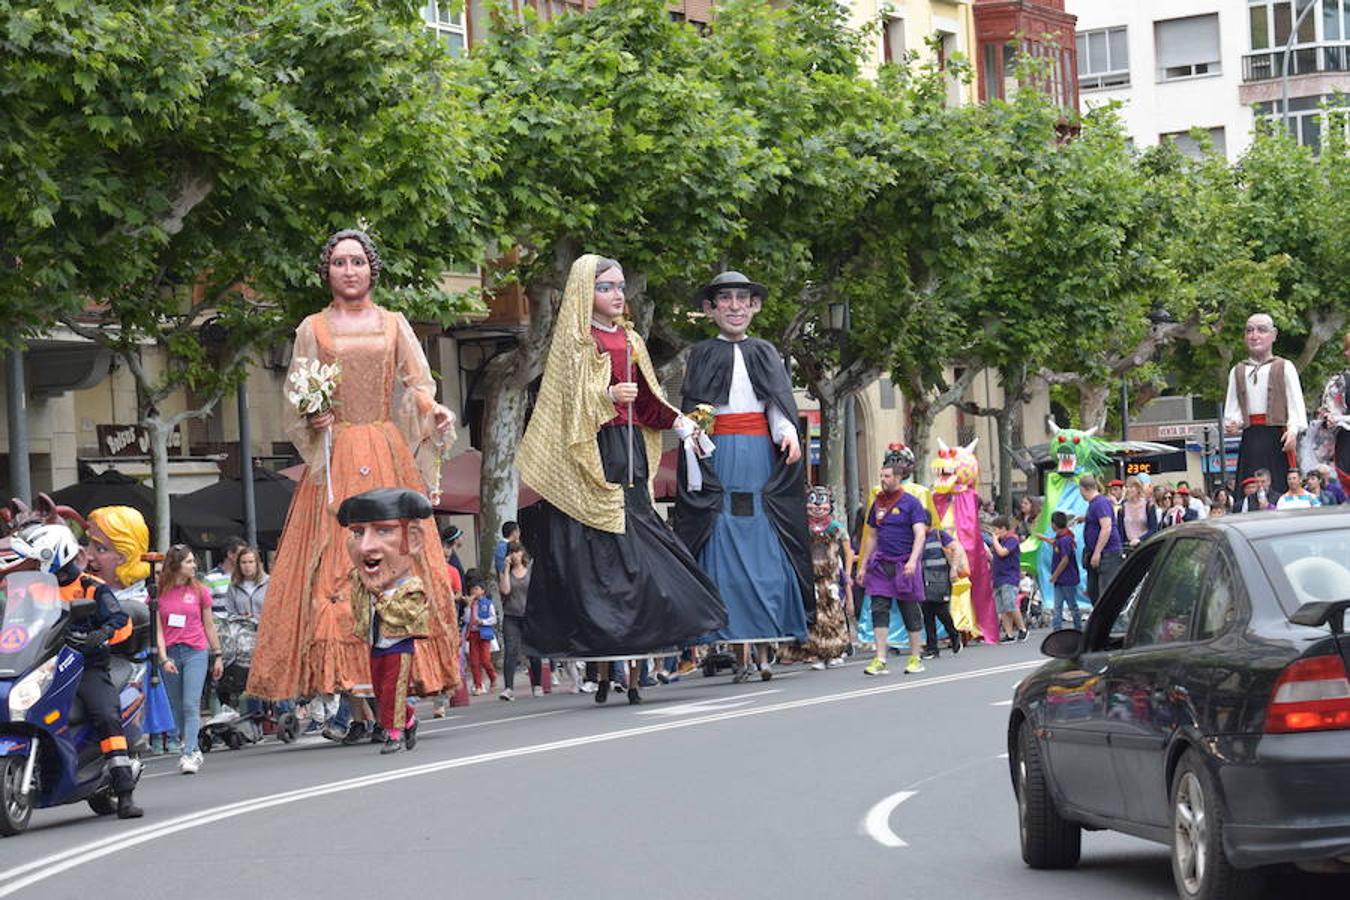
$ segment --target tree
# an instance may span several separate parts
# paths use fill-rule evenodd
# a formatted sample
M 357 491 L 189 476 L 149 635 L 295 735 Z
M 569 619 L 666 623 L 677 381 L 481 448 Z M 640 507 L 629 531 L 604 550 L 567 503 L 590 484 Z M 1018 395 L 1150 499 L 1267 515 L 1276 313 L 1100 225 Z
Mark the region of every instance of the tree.
M 371 230 L 385 251 L 384 298 L 403 309 L 448 320 L 465 306 L 439 289 L 440 274 L 457 261 L 473 259 L 479 206 L 473 183 L 489 161 L 473 133 L 471 98 L 456 82 L 455 67 L 424 28 L 412 0 L 175 2 L 7 3 L 0 0 L 6 44 L 0 168 L 20 174 L 20 188 L 0 192 L 0 214 L 12 239 L 0 286 L 24 303 L 14 317 L 32 330 L 58 319 L 117 354 L 135 380 L 140 421 L 151 435 L 159 545 L 168 542 L 167 438 L 181 420 L 206 414 L 243 375 L 251 352 L 326 300 L 312 269 L 320 241 L 330 230 L 359 223 Z M 186 389 L 196 405 L 172 414 L 162 410 L 168 397 Z M 161 372 L 148 368 L 142 350 L 158 343 L 168 352 Z M 209 321 L 218 340 L 208 349 L 200 334 Z

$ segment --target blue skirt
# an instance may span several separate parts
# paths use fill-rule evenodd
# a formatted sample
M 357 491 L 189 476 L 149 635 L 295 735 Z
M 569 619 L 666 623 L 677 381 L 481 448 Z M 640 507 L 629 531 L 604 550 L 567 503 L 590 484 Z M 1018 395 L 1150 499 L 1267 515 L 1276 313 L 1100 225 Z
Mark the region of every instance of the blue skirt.
M 723 506 L 709 538 L 699 554 L 699 564 L 717 586 L 727 610 L 728 625 L 708 636 L 715 641 L 806 640 L 807 627 L 799 583 L 774 527 L 765 512 L 762 493 L 775 465 L 775 449 L 766 435 L 713 434 L 716 449 L 709 461 L 724 489 Z M 732 509 L 736 494 L 742 494 L 735 514 Z

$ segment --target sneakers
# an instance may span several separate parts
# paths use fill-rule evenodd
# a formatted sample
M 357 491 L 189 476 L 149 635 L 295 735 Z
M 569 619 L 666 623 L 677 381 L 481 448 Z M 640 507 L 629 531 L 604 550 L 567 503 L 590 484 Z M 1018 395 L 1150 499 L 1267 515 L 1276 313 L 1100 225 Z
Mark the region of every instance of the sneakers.
M 681 676 L 689 674 L 697 670 L 699 666 L 692 660 L 685 659 L 679 662 L 675 674 Z
M 772 679 L 773 675 L 773 671 L 770 663 L 766 662 L 760 666 L 760 676 L 761 680 L 766 682 Z
M 1018 639 L 1012 635 L 1003 634 L 1005 635 L 1000 636 L 998 643 L 1003 644 L 1015 642 Z
M 1017 636 L 1017 641 L 1022 642 L 1026 641 L 1028 637 L 1028 630 L 1024 628 L 1019 630 Z
M 829 668 L 836 668 L 841 667 L 846 664 L 844 657 L 835 657 L 827 662 L 826 665 Z
M 545 694 L 543 687 L 540 685 L 534 685 L 531 690 L 532 696 L 537 697 L 541 697 Z
M 197 774 L 203 761 L 201 752 L 198 750 L 180 757 L 178 765 L 178 769 L 180 773 L 186 775 Z
M 638 687 L 633 687 L 628 689 L 627 694 L 628 703 L 631 705 L 639 705 L 643 702 Z
M 915 655 L 910 655 L 904 670 L 905 674 L 915 674 L 925 672 L 925 667 L 919 657 Z
M 414 749 L 418 741 L 417 726 L 418 724 L 416 718 L 404 729 L 402 737 L 403 743 L 406 749 L 410 751 Z
M 864 675 L 869 676 L 878 676 L 891 674 L 884 659 L 874 657 L 868 664 L 863 671 Z
M 302 735 L 306 736 L 318 734 L 322 733 L 325 729 L 324 723 L 311 719 L 303 730 Z
M 747 665 L 737 669 L 732 679 L 732 684 L 739 684 L 749 680 L 753 673 L 753 669 L 751 665 Z
M 592 681 L 585 681 L 580 688 L 580 692 L 589 694 L 592 693 L 596 693 L 598 689 L 597 683 Z
M 920 655 L 921 659 L 927 660 L 928 659 L 935 659 L 940 657 L 940 652 L 936 649 L 925 649 Z
M 402 740 L 385 739 L 380 750 L 380 755 L 387 755 L 402 752 L 404 748 Z
M 964 646 L 964 641 L 958 634 L 951 637 L 951 651 L 954 656 L 960 653 Z
M 514 693 L 512 689 L 506 688 L 499 693 L 499 701 L 509 702 L 514 700 Z
M 810 664 L 810 669 L 818 671 L 822 671 L 826 669 L 827 665 L 826 663 L 819 660 L 816 660 Z

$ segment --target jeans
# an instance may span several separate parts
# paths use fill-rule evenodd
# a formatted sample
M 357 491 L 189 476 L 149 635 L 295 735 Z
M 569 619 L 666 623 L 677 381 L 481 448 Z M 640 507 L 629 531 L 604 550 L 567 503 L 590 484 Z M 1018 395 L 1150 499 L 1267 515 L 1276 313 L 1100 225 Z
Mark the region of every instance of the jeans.
M 524 648 L 524 616 L 507 615 L 503 616 L 503 684 L 506 689 L 514 689 L 514 679 L 519 659 Z M 531 687 L 539 686 L 542 682 L 542 659 L 538 656 L 527 656 L 529 678 Z
M 207 649 L 195 649 L 183 644 L 175 644 L 167 647 L 167 654 L 178 670 L 177 674 L 163 673 L 164 682 L 181 739 L 182 752 L 186 755 L 195 752 L 198 747 L 202 693 L 207 674 L 209 654 Z
M 1071 612 L 1074 628 L 1081 631 L 1082 627 L 1081 614 L 1077 601 L 1077 585 L 1056 585 L 1054 587 L 1054 606 L 1052 618 L 1052 630 L 1059 630 L 1062 626 L 1062 610 L 1066 605 Z

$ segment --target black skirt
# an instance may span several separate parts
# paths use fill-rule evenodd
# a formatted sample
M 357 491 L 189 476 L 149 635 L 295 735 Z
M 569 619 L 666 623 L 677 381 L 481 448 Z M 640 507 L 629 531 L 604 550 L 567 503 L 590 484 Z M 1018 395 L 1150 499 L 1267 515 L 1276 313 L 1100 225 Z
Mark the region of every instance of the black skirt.
M 1344 429 L 1337 429 L 1334 453 L 1334 464 L 1343 488 L 1350 493 L 1350 430 Z
M 1242 480 L 1253 475 L 1259 469 L 1269 470 L 1271 477 L 1271 488 L 1276 497 L 1284 492 L 1287 473 L 1297 465 L 1292 465 L 1282 445 L 1284 427 L 1265 425 L 1249 425 L 1243 429 L 1238 453 L 1237 484 L 1241 484 Z
M 574 520 L 543 500 L 527 540 L 535 560 L 526 615 L 526 641 L 543 656 L 599 657 L 638 656 L 693 642 L 727 625 L 726 611 L 716 588 L 669 526 L 655 512 L 648 489 L 648 462 L 641 434 L 634 433 L 633 486 L 625 489 L 626 531 L 620 534 L 597 530 Z M 628 437 L 626 427 L 604 427 L 597 438 L 606 480 L 625 484 L 628 476 Z

